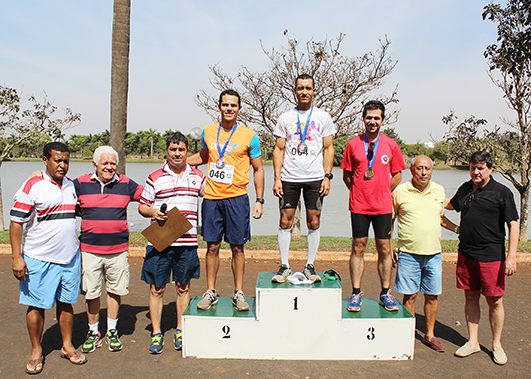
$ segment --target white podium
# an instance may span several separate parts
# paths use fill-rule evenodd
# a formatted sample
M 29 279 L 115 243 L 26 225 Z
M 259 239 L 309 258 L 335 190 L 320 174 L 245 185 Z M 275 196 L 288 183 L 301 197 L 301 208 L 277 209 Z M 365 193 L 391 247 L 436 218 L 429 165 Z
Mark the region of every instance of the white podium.
M 293 285 L 287 282 L 280 284 L 270 282 L 275 273 L 263 272 L 258 275 L 255 300 L 249 297 L 250 311 L 239 312 L 234 309 L 231 298 L 220 298 L 217 304 L 205 311 L 196 309 L 199 298 L 193 299 L 183 316 L 183 357 L 214 358 L 329 360 L 405 360 L 414 358 L 415 317 L 401 304 L 399 311 L 389 312 L 379 305 L 377 299 L 364 298 L 360 312 L 347 312 L 346 307 L 349 299 L 341 299 L 341 287 L 338 282 L 325 280 L 311 285 Z

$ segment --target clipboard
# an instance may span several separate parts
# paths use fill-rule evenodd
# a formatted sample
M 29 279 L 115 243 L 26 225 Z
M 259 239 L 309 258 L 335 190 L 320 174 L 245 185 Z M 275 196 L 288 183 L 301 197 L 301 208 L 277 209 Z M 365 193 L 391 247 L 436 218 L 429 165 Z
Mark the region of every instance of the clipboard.
M 141 233 L 148 241 L 152 243 L 156 250 L 160 252 L 167 248 L 170 244 L 174 242 L 192 228 L 193 226 L 179 210 L 176 207 L 167 212 L 167 220 L 161 221 L 156 220 L 148 227 L 141 232 Z

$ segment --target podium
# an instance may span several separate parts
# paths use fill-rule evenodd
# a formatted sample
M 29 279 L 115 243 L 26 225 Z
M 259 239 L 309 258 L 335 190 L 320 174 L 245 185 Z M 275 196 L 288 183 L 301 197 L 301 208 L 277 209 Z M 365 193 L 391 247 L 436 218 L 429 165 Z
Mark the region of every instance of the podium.
M 193 299 L 183 315 L 183 357 L 214 358 L 321 360 L 402 360 L 413 359 L 414 350 L 415 318 L 402 304 L 398 311 L 389 312 L 378 304 L 378 299 L 364 298 L 360 312 L 347 312 L 346 307 L 349 299 L 341 299 L 341 287 L 338 282 L 325 280 L 309 285 L 294 285 L 288 282 L 280 284 L 270 282 L 275 273 L 261 272 L 258 276 L 256 288 L 256 298 L 247 298 L 251 310 L 243 312 L 236 311 L 232 304 L 232 298 L 218 298 L 218 303 L 206 311 L 197 309 L 198 296 Z

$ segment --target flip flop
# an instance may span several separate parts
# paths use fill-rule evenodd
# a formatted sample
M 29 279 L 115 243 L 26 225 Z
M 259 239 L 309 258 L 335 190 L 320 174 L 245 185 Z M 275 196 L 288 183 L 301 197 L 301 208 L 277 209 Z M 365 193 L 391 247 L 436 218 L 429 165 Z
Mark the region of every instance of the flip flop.
M 29 359 L 26 366 L 25 370 L 28 374 L 32 375 L 39 374 L 43 369 L 44 361 L 44 357 L 40 356 L 42 357 L 40 357 L 36 359 Z
M 65 352 L 65 351 L 61 349 L 61 358 L 68 359 L 72 364 L 77 365 L 81 365 L 86 363 L 87 361 L 86 357 L 82 354 L 76 350 L 74 350 L 74 352 L 69 354 Z

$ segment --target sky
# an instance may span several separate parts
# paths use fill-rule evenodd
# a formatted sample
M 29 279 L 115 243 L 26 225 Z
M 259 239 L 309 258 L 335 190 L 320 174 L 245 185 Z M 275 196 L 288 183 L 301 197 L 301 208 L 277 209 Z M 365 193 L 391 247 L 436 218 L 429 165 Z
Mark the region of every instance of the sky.
M 488 0 L 383 0 L 376 2 L 349 0 L 308 1 L 204 0 L 154 0 L 146 1 L 132 0 L 128 126 L 128 130 L 134 132 L 151 128 L 162 132 L 168 129 L 179 130 L 186 134 L 194 127 L 202 127 L 212 120 L 193 100 L 201 89 L 217 96 L 209 81 L 213 77 L 209 70 L 210 65 L 219 64 L 227 74 L 235 76 L 242 65 L 254 71 L 265 71 L 269 61 L 261 50 L 260 41 L 267 50 L 286 46 L 285 28 L 291 37 L 301 41 L 335 39 L 342 33 L 346 34 L 342 47 L 342 54 L 354 57 L 379 48 L 378 39 L 387 37 L 392 41 L 388 54 L 398 64 L 374 95 L 389 94 L 398 83 L 398 104 L 390 106 L 400 111 L 398 122 L 392 126 L 406 143 L 440 141 L 448 129 L 440 120 L 452 110 L 462 119 L 472 115 L 488 120 L 488 127 L 503 126 L 502 118 L 515 119 L 504 100 L 502 91 L 493 84 L 487 74 L 488 65 L 483 53 L 488 45 L 496 42 L 496 24 L 482 20 L 481 14 Z M 66 107 L 82 114 L 82 123 L 65 134 L 96 134 L 110 128 L 111 47 L 113 4 L 112 0 L 0 0 L 0 84 L 17 89 L 24 96 L 36 95 L 40 99 L 46 94 L 60 110 Z

